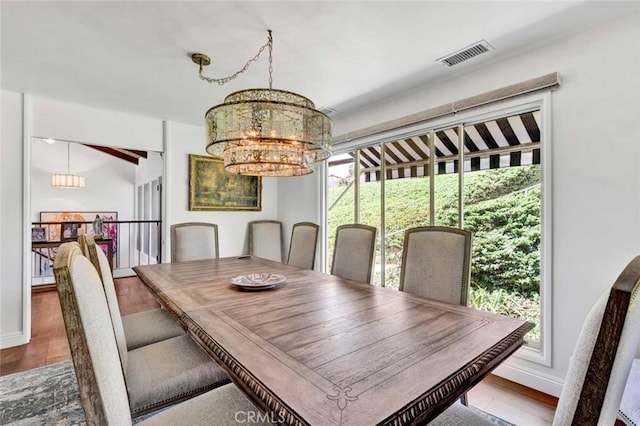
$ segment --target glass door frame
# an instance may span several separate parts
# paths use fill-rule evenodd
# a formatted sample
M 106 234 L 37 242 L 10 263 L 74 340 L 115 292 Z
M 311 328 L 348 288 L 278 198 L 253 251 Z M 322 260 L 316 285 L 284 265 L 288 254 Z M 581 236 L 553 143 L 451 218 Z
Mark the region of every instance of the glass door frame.
M 356 152 L 355 177 L 360 175 L 359 149 L 376 144 L 381 144 L 381 197 L 384 197 L 384 184 L 385 180 L 384 165 L 384 144 L 404 138 L 408 138 L 429 132 L 430 153 L 434 152 L 433 143 L 435 133 L 439 130 L 457 126 L 459 130 L 458 134 L 463 136 L 464 126 L 540 109 L 541 119 L 540 128 L 541 180 L 542 194 L 541 198 L 540 295 L 540 347 L 523 346 L 515 355 L 519 358 L 550 367 L 552 354 L 552 215 L 551 207 L 552 191 L 551 91 L 543 91 L 511 99 L 502 101 L 443 117 L 370 136 L 355 141 L 351 141 L 334 148 L 334 154 Z M 464 149 L 459 149 L 459 181 L 458 185 L 459 195 L 458 218 L 459 227 L 464 226 Z M 434 156 L 430 155 L 429 162 L 430 172 L 430 222 L 434 225 L 434 181 L 435 177 Z M 384 230 L 379 234 L 383 265 L 386 249 L 384 238 Z M 359 193 L 360 179 L 355 178 L 355 194 Z M 382 206 L 381 228 L 384 228 L 384 203 Z M 325 209 L 325 230 L 328 223 L 328 213 Z M 327 189 L 325 184 L 323 197 L 326 205 Z M 324 164 L 324 175 L 327 176 L 328 164 Z M 359 214 L 356 214 L 356 223 L 360 221 Z M 355 204 L 358 205 L 358 197 L 354 197 Z M 384 287 L 384 272 L 382 272 L 382 283 Z M 355 212 L 359 213 L 359 207 L 355 206 Z

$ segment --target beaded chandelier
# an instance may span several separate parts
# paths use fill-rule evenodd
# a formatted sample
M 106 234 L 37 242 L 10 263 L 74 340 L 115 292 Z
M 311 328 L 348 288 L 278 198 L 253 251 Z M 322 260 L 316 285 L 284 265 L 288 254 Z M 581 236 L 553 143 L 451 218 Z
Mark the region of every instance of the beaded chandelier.
M 299 176 L 313 173 L 315 163 L 325 160 L 331 155 L 331 121 L 327 115 L 315 109 L 314 103 L 305 97 L 292 92 L 272 89 L 272 55 L 273 40 L 269 30 L 268 40 L 253 58 L 248 61 L 242 69 L 229 77 L 217 79 L 209 78 L 202 75 L 203 67 L 210 64 L 210 57 L 196 52 L 191 59 L 200 66 L 199 77 L 210 83 L 224 84 L 246 70 L 252 62 L 257 60 L 264 49 L 268 47 L 269 53 L 269 89 L 251 89 L 234 92 L 226 97 L 224 103 L 210 108 L 205 115 L 208 132 L 206 151 L 213 156 L 221 157 L 226 171 L 242 175 L 261 176 Z

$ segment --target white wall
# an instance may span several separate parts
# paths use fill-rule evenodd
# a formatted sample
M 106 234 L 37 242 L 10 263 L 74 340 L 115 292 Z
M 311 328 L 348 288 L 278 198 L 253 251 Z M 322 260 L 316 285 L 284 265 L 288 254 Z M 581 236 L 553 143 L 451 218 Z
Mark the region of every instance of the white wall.
M 322 169 L 322 165 L 317 165 L 315 173 L 300 177 L 296 177 L 278 178 L 278 198 L 279 220 L 283 222 L 283 227 L 285 259 L 287 259 L 293 223 L 302 222 L 312 222 L 320 225 L 321 227 L 315 265 L 315 270 L 323 270 L 321 266 L 321 260 L 323 257 L 320 252 L 322 246 L 321 237 L 323 230 L 323 217 L 320 206 L 322 206 L 320 197 L 322 193 L 320 186 L 322 181 L 321 177 Z
M 24 253 L 23 206 L 23 159 L 22 133 L 23 107 L 22 94 L 2 91 L 1 96 L 0 126 L 1 130 L 0 153 L 0 347 L 6 347 L 24 343 L 25 336 L 24 327 L 29 319 L 24 313 L 22 308 L 24 299 L 22 261 Z
M 501 373 L 544 391 L 557 394 L 584 318 L 597 297 L 611 285 L 623 268 L 640 250 L 640 78 L 640 16 L 635 14 L 487 67 L 476 69 L 464 76 L 410 92 L 353 113 L 334 118 L 334 135 L 341 134 L 556 71 L 562 76 L 562 85 L 552 96 L 553 239 L 553 306 L 552 367 L 548 368 L 521 360 L 511 362 L 512 367 L 500 369 Z
M 135 170 L 135 178 L 136 186 L 159 179 L 157 178 L 163 175 L 164 161 L 161 152 L 148 151 L 148 158 L 140 158 L 139 163 Z
M 191 222 L 209 222 L 218 224 L 220 257 L 240 255 L 247 251 L 246 236 L 246 229 L 248 221 L 268 219 L 278 221 L 278 178 L 262 178 L 262 211 L 236 211 L 232 212 L 206 211 L 188 211 L 189 169 L 189 154 L 207 155 L 205 150 L 206 140 L 205 128 L 173 122 L 167 122 L 166 126 L 165 169 L 165 192 L 167 199 L 165 222 L 165 250 L 163 254 L 163 259 L 170 260 L 170 253 L 165 252 L 169 244 L 169 226 L 174 223 Z
M 77 104 L 39 97 L 34 97 L 32 109 L 33 121 L 32 136 L 70 141 L 89 143 L 97 145 L 126 148 L 141 150 L 162 151 L 162 124 L 161 120 L 90 107 Z

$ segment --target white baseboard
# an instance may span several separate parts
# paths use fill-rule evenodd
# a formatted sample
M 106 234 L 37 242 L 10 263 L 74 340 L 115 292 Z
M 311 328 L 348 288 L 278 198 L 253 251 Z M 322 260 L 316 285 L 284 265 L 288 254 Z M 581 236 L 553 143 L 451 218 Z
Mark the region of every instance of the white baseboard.
M 119 278 L 136 276 L 135 272 L 130 268 L 125 268 L 121 269 L 115 269 L 113 272 L 113 278 Z
M 23 345 L 29 343 L 27 337 L 24 333 L 20 332 L 16 332 L 0 337 L 0 349 L 4 349 L 17 346 Z
M 32 286 L 43 285 L 51 284 L 55 284 L 55 279 L 53 275 L 49 276 L 37 277 L 32 277 L 31 282 Z
M 563 382 L 560 378 L 543 373 L 537 370 L 515 365 L 507 361 L 495 369 L 492 373 L 501 377 L 556 397 L 559 397 L 563 386 Z

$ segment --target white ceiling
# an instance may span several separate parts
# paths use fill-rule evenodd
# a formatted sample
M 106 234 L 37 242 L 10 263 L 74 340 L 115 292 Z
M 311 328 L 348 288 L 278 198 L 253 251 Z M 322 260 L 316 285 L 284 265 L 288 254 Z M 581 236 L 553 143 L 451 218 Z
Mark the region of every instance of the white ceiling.
M 203 115 L 208 108 L 219 103 L 232 91 L 269 85 L 266 54 L 233 81 L 223 86 L 209 84 L 197 78 L 197 66 L 189 59 L 192 52 L 204 52 L 213 58 L 213 64 L 204 70 L 206 76 L 225 77 L 240 69 L 266 41 L 267 29 L 272 29 L 274 40 L 274 87 L 300 93 L 312 99 L 318 108 L 329 107 L 336 109 L 338 114 L 399 92 L 474 69 L 627 13 L 634 2 L 484 1 L 401 1 L 241 2 L 74 1 L 18 2 L 1 1 L 1 80 L 3 89 L 179 122 L 204 125 Z M 451 68 L 441 65 L 436 59 L 483 39 L 494 46 L 495 50 Z

